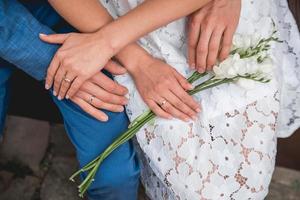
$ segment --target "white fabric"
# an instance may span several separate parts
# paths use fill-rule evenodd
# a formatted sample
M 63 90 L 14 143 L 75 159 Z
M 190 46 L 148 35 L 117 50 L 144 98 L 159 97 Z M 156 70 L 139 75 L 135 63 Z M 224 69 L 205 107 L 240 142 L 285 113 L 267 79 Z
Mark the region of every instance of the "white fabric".
M 265 199 L 275 164 L 277 137 L 286 137 L 292 134 L 300 125 L 300 72 L 299 68 L 300 42 L 299 34 L 294 20 L 288 8 L 286 0 L 242 0 L 242 14 L 237 32 L 241 34 L 252 34 L 256 33 L 266 36 L 273 30 L 269 23 L 274 19 L 283 44 L 277 44 L 272 51 L 272 56 L 276 64 L 275 74 L 279 75 L 267 84 L 256 83 L 256 88 L 247 91 L 235 84 L 229 84 L 214 88 L 194 96 L 202 104 L 202 111 L 197 122 L 184 123 L 178 120 L 169 120 L 157 119 L 144 127 L 137 135 L 137 140 L 143 152 L 143 171 L 142 175 L 147 194 L 154 200 L 167 199 L 191 200 L 196 199 Z M 186 19 L 181 19 L 157 30 L 139 40 L 140 45 L 154 56 L 162 59 L 175 68 L 187 78 L 191 73 L 188 68 L 186 57 L 186 32 L 185 27 Z M 129 95 L 130 100 L 126 110 L 131 121 L 147 109 L 134 85 L 130 75 L 115 77 L 118 82 L 126 86 L 130 91 Z M 141 0 L 102 0 L 103 5 L 115 16 L 121 16 L 141 3 Z

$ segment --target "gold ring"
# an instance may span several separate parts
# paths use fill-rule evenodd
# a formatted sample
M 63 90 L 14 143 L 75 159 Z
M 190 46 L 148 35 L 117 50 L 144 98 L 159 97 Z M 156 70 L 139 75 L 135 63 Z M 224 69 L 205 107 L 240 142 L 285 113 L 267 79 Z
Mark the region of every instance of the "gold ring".
M 94 99 L 95 99 L 95 96 L 93 95 L 92 94 L 89 100 L 89 104 L 92 104 Z
M 71 83 L 73 81 L 65 77 L 63 80 L 68 83 Z
M 167 102 L 166 100 L 163 100 L 160 104 L 161 107 L 165 105 Z

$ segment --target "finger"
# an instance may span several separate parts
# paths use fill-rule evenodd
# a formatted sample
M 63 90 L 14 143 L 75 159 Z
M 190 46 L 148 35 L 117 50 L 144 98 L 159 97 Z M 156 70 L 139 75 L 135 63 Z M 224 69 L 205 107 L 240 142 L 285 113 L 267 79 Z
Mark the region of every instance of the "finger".
M 111 60 L 106 64 L 107 65 L 103 68 L 105 69 L 112 74 L 117 75 L 121 75 L 126 73 L 127 71 L 126 69 L 116 62 L 115 62 Z
M 105 102 L 100 100 L 94 96 L 88 93 L 81 91 L 80 91 L 74 95 L 83 99 L 90 104 L 95 107 L 100 109 L 104 109 L 113 112 L 122 112 L 124 111 L 124 107 L 123 105 L 119 105 L 108 103 Z
M 190 83 L 189 83 L 187 79 L 178 72 L 175 70 L 174 71 L 174 75 L 177 80 L 183 88 L 183 89 L 188 90 L 190 90 L 194 88 L 194 86 Z
M 62 80 L 58 95 L 58 99 L 60 100 L 64 99 L 67 92 L 70 87 L 70 86 L 72 82 L 76 77 L 76 75 L 71 73 L 68 73 L 64 75 Z
M 60 62 L 57 56 L 57 55 L 56 53 L 52 60 L 48 68 L 47 73 L 45 84 L 45 88 L 48 90 L 49 89 L 53 86 L 53 82 L 57 71 L 60 65 Z
M 60 44 L 64 43 L 64 41 L 68 38 L 70 34 L 52 34 L 48 35 L 44 34 L 40 33 L 42 34 L 39 34 L 40 39 L 45 42 L 53 44 Z
M 171 115 L 166 112 L 160 107 L 158 106 L 156 102 L 152 100 L 150 100 L 146 101 L 148 100 L 145 101 L 146 103 L 153 112 L 159 117 L 167 119 L 172 119 L 172 115 Z
M 195 69 L 196 65 L 196 54 L 197 44 L 199 40 L 200 32 L 200 27 L 201 21 L 197 21 L 197 18 L 193 17 L 191 17 L 189 18 L 188 29 L 188 60 L 189 64 L 192 69 Z
M 57 71 L 57 73 L 56 73 L 54 82 L 53 95 L 56 96 L 59 94 L 60 88 L 64 77 L 66 73 L 66 70 L 62 67 L 60 67 Z
M 201 29 L 200 37 L 197 48 L 196 62 L 197 62 L 196 67 L 199 73 L 201 73 L 205 72 L 206 68 L 206 63 L 208 52 L 208 46 L 212 32 L 212 30 L 209 27 Z
M 87 113 L 89 114 L 98 120 L 104 122 L 108 121 L 108 116 L 102 111 L 97 109 L 82 99 L 76 96 L 72 97 L 71 100 L 75 103 L 83 110 Z
M 214 30 L 214 31 L 211 38 L 209 43 L 209 47 L 207 61 L 207 69 L 210 70 L 211 70 L 214 64 L 216 63 L 218 55 L 220 49 L 220 45 L 222 37 L 224 30 L 223 28 L 221 28 Z
M 182 102 L 182 106 L 188 106 L 184 108 L 181 108 L 185 110 L 185 113 L 194 118 L 195 117 L 197 116 L 197 112 L 198 114 L 201 110 L 200 106 L 197 102 L 197 101 L 193 99 L 193 97 L 189 95 L 186 91 L 184 91 L 182 87 L 181 88 L 178 84 L 174 84 L 171 90 L 175 96 L 176 95 L 183 103 Z
M 86 92 L 94 95 L 100 100 L 108 103 L 120 105 L 125 105 L 129 102 L 128 101 L 125 96 L 119 96 L 102 89 L 102 88 L 90 82 L 86 82 L 82 87 L 81 89 Z
M 175 92 L 171 93 L 171 92 L 164 97 L 167 98 L 169 102 L 170 103 L 179 111 L 185 115 L 180 115 L 185 118 L 182 119 L 185 121 L 186 121 L 186 117 L 187 115 L 189 119 L 193 119 L 196 120 L 197 114 L 197 113 L 186 104 L 178 97 L 180 95 L 173 93 Z
M 222 47 L 219 55 L 219 59 L 222 61 L 226 59 L 229 55 L 231 50 L 233 37 L 234 35 L 234 31 L 231 29 L 229 28 L 225 30 L 222 43 Z
M 83 84 L 85 80 L 85 79 L 78 77 L 76 77 L 73 82 L 72 82 L 70 87 L 67 93 L 66 97 L 69 98 L 73 97 L 75 94 L 80 88 Z
M 98 73 L 92 77 L 91 81 L 108 92 L 121 96 L 123 96 L 127 94 L 128 92 L 127 88 L 123 86 L 122 86 L 101 72 Z
M 182 106 L 183 102 L 180 101 L 174 94 L 169 91 L 168 92 L 164 92 L 163 96 L 166 100 L 167 102 L 163 105 L 161 106 L 163 110 L 164 110 L 168 113 L 169 113 L 174 117 L 180 119 L 184 121 L 189 121 L 191 119 L 188 115 L 181 111 L 180 112 L 180 108 L 177 108 Z M 158 101 L 157 103 L 159 103 Z

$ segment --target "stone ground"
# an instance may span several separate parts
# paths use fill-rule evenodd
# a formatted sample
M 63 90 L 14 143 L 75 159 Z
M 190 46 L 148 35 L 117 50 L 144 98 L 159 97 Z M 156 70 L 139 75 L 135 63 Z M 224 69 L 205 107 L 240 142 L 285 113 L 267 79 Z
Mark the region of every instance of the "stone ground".
M 79 199 L 77 196 L 76 185 L 68 181 L 69 176 L 77 169 L 74 150 L 67 137 L 64 131 L 63 125 L 59 124 L 49 124 L 48 122 L 19 117 L 9 116 L 7 122 L 5 133 L 0 149 L 0 200 L 75 200 Z M 272 183 L 270 188 L 271 192 L 267 199 L 270 200 L 300 200 L 300 172 L 284 168 L 277 167 L 275 172 Z M 142 187 L 139 193 L 139 200 L 146 200 Z

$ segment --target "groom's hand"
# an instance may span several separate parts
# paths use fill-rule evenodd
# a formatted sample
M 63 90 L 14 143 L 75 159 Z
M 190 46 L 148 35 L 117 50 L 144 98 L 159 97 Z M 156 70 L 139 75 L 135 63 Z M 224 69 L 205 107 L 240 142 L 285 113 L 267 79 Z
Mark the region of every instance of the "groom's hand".
M 80 90 L 70 99 L 79 106 L 86 112 L 97 119 L 101 121 L 108 121 L 108 117 L 103 111 L 99 110 L 102 109 L 114 112 L 124 112 L 124 105 L 126 105 L 128 101 L 125 96 L 127 94 L 128 90 L 124 87 L 115 82 L 103 73 L 99 72 L 90 79 L 84 82 Z M 105 67 L 106 70 L 113 74 L 118 75 L 126 73 L 126 69 L 123 68 L 116 63 L 111 60 Z

